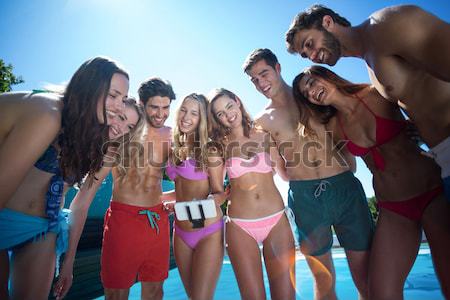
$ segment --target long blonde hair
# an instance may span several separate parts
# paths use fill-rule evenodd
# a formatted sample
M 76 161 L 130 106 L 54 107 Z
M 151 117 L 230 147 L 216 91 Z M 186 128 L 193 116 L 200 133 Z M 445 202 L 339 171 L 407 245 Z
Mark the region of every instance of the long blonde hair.
M 173 131 L 173 153 L 171 158 L 173 163 L 177 165 L 181 164 L 182 160 L 186 159 L 186 155 L 183 154 L 183 149 L 181 148 L 186 147 L 187 135 L 181 132 L 179 128 L 179 122 L 180 110 L 185 101 L 190 100 L 194 100 L 199 106 L 199 112 L 200 118 L 199 123 L 194 133 L 194 138 L 193 149 L 187 149 L 188 153 L 192 153 L 196 163 L 196 168 L 204 170 L 206 165 L 206 155 L 204 155 L 208 141 L 208 101 L 204 95 L 195 93 L 191 93 L 184 98 L 176 112 L 176 125 Z
M 142 145 L 142 136 L 145 135 L 146 123 L 144 110 L 142 104 L 138 103 L 135 98 L 129 97 L 123 102 L 128 106 L 132 106 L 138 114 L 139 118 L 137 123 L 135 127 L 130 132 L 119 138 L 114 141 L 120 144 L 118 145 L 115 160 L 115 166 L 117 169 L 120 177 L 126 175 L 126 169 L 128 168 L 139 159 L 143 151 L 140 146 L 136 151 L 134 145 Z

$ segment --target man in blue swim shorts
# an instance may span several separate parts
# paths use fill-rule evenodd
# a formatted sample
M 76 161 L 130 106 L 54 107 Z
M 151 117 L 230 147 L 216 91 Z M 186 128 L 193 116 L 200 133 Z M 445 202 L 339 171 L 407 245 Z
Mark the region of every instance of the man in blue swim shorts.
M 315 299 L 336 299 L 334 267 L 330 250 L 333 242 L 331 226 L 333 227 L 341 244 L 345 250 L 354 282 L 362 298 L 367 298 L 368 290 L 368 271 L 369 251 L 374 229 L 364 192 L 359 181 L 352 173 L 356 165 L 354 157 L 341 147 L 334 145 L 332 137 L 326 131 L 322 124 L 309 124 L 313 130 L 306 130 L 301 121 L 306 109 L 298 106 L 293 97 L 291 87 L 281 78 L 281 67 L 275 55 L 268 49 L 255 49 L 246 59 L 243 68 L 259 92 L 269 99 L 266 107 L 255 120 L 257 126 L 270 133 L 285 161 L 286 169 L 290 184 L 289 203 L 295 214 L 300 240 L 300 246 L 315 279 Z

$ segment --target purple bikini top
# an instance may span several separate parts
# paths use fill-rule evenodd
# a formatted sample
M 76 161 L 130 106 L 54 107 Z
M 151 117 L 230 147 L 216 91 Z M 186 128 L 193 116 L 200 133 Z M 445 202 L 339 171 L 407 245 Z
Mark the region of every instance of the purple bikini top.
M 194 159 L 190 158 L 181 162 L 180 166 L 175 165 L 169 160 L 168 164 L 166 168 L 166 173 L 172 181 L 178 176 L 180 176 L 186 179 L 193 180 L 204 180 L 208 178 L 208 174 L 203 171 L 196 170 L 196 164 Z

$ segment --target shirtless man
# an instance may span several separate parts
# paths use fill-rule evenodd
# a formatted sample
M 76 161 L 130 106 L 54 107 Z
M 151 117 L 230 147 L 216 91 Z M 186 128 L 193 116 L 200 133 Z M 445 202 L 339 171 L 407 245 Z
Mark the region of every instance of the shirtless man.
M 354 157 L 347 152 L 336 149 L 324 126 L 319 124 L 310 124 L 318 135 L 298 133 L 302 114 L 307 113 L 306 107 L 302 107 L 300 112 L 292 94 L 292 89 L 281 77 L 281 67 L 275 55 L 268 49 L 255 49 L 246 59 L 243 68 L 259 92 L 269 99 L 268 104 L 255 121 L 256 125 L 271 134 L 285 161 L 287 174 L 290 181 L 289 204 L 294 211 L 300 238 L 301 250 L 305 255 L 315 280 L 315 299 L 336 299 L 335 286 L 335 273 L 330 249 L 333 242 L 331 226 L 333 226 L 341 244 L 345 249 L 353 278 L 362 298 L 366 298 L 369 250 L 373 232 L 373 226 L 364 192 L 360 183 L 353 175 L 356 166 Z
M 289 53 L 296 53 L 315 62 L 333 66 L 342 57 L 358 57 L 365 60 L 371 81 L 381 95 L 399 105 L 416 125 L 422 138 L 431 149 L 431 153 L 441 168 L 447 199 L 450 199 L 450 56 L 450 25 L 431 14 L 415 6 L 408 5 L 388 7 L 376 12 L 360 25 L 352 27 L 349 21 L 322 5 L 314 5 L 304 12 L 297 14 L 285 36 Z
M 162 169 L 168 158 L 171 136 L 171 129 L 163 125 L 169 115 L 170 102 L 175 99 L 175 95 L 170 84 L 158 78 L 151 78 L 140 85 L 139 92 L 139 97 L 144 106 L 147 122 L 146 127 L 138 138 L 138 143 L 130 145 L 131 154 L 125 149 L 121 166 L 113 168 L 113 192 L 111 205 L 106 213 L 102 248 L 101 265 L 101 277 L 105 290 L 106 299 L 127 299 L 130 287 L 134 284 L 136 279 L 142 283 L 141 294 L 142 299 L 162 299 L 163 293 L 163 281 L 168 277 L 169 259 L 169 226 L 168 215 L 163 209 L 161 200 L 162 192 L 161 187 Z M 136 146 L 142 150 L 138 155 L 133 155 Z

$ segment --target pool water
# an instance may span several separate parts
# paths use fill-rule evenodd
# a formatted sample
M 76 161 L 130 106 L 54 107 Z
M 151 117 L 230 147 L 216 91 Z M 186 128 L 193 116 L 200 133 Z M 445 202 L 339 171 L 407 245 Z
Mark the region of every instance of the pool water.
M 425 299 L 430 300 L 444 299 L 439 286 L 432 264 L 430 251 L 427 245 L 423 245 L 420 250 L 417 258 L 412 270 L 407 279 L 404 290 L 404 298 L 407 300 L 421 300 Z M 352 281 L 345 255 L 342 249 L 333 249 L 333 255 L 337 277 L 336 280 L 336 287 L 338 298 L 347 300 L 358 299 L 357 292 L 355 287 Z M 214 299 L 221 300 L 228 300 L 240 299 L 239 289 L 228 257 L 225 257 L 224 262 L 215 293 Z M 297 254 L 296 271 L 297 291 L 297 295 L 296 299 L 313 299 L 313 285 L 312 276 L 305 260 L 302 256 Z M 168 279 L 164 282 L 164 299 L 171 300 L 176 300 L 187 299 L 177 268 L 170 270 Z M 131 288 L 129 299 L 140 299 L 140 284 L 138 283 Z M 264 277 L 266 289 L 267 297 L 271 296 L 266 274 Z

